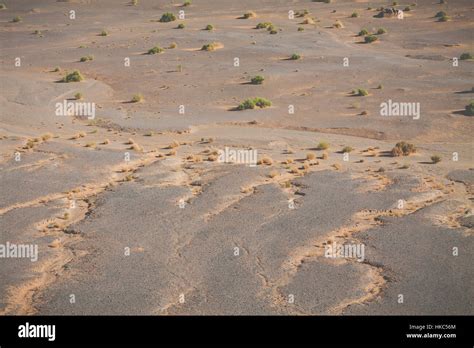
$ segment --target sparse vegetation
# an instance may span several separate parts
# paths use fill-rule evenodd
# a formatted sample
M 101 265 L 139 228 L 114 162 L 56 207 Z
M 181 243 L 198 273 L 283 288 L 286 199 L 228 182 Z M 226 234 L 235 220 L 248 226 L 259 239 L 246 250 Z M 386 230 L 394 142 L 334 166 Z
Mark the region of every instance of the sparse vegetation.
M 316 157 L 317 156 L 313 153 L 307 153 L 306 158 L 308 160 L 314 160 Z
M 183 23 L 179 23 L 181 24 L 178 24 L 177 28 L 180 29 L 184 29 L 185 28 L 185 24 Z
M 279 172 L 275 170 L 274 170 L 272 171 L 268 174 L 269 179 L 270 178 L 274 178 L 278 176 L 279 174 Z
M 353 151 L 353 148 L 349 146 L 345 146 L 341 151 L 343 153 L 349 153 Z
M 446 15 L 442 16 L 438 18 L 438 22 L 446 22 L 450 20 L 450 17 Z
M 182 6 L 185 7 L 192 5 L 191 4 L 191 0 L 188 0 L 184 1 L 184 2 Z
M 273 163 L 272 157 L 271 159 L 270 157 L 265 155 L 266 156 L 264 156 L 259 160 L 257 162 L 258 165 L 272 165 Z
M 430 158 L 433 164 L 439 163 L 441 161 L 441 157 L 438 155 L 432 155 Z
M 158 54 L 163 52 L 164 51 L 163 48 L 159 47 L 160 46 L 156 46 L 154 47 L 150 49 L 149 49 L 147 53 L 150 55 Z
M 162 22 L 169 22 L 174 21 L 176 20 L 176 16 L 172 13 L 168 12 L 163 14 L 159 21 Z
M 355 18 L 359 17 L 359 14 L 357 12 L 353 12 L 351 15 L 351 18 Z
M 293 53 L 290 58 L 290 60 L 297 60 L 301 59 L 301 55 L 299 54 Z
M 108 32 L 106 30 L 102 30 L 100 34 L 98 35 L 101 36 L 108 36 Z
M 379 28 L 376 33 L 377 35 L 381 35 L 387 33 L 387 30 L 384 28 Z
M 317 150 L 325 150 L 329 149 L 329 143 L 323 141 L 319 143 L 317 147 Z
M 169 45 L 168 49 L 169 47 L 169 49 L 173 49 L 177 48 L 177 43 L 173 42 Z
M 250 109 L 254 109 L 255 107 L 264 108 L 269 107 L 273 104 L 268 100 L 264 98 L 258 97 L 255 98 L 251 99 L 246 99 L 245 101 L 238 105 L 237 109 L 240 110 Z
M 365 35 L 364 42 L 367 43 L 371 43 L 376 41 L 379 39 L 376 36 L 372 35 L 367 35 L 366 37 Z
M 263 29 L 267 28 L 271 26 L 272 26 L 274 25 L 270 22 L 261 22 L 257 24 L 256 29 Z
M 251 79 L 251 83 L 255 85 L 258 85 L 263 83 L 264 79 L 264 77 L 259 75 L 256 76 Z
M 321 159 L 325 160 L 329 158 L 329 156 L 327 152 L 324 152 L 321 157 Z
M 356 89 L 352 91 L 353 95 L 360 96 L 368 96 L 368 94 L 369 94 L 367 90 L 361 88 L 357 88 L 359 89 Z
M 471 100 L 469 104 L 465 106 L 465 113 L 470 116 L 474 116 L 474 100 Z
M 396 144 L 394 148 L 392 148 L 391 153 L 393 157 L 403 156 L 407 156 L 411 154 L 416 152 L 416 149 L 414 145 L 410 143 L 404 142 L 406 141 L 401 141 Z
M 344 28 L 344 26 L 342 22 L 338 20 L 333 24 L 333 27 L 338 29 L 343 28 Z
M 84 78 L 81 73 L 77 70 L 74 71 L 70 73 L 67 73 L 65 77 L 60 81 L 68 83 L 71 82 L 79 82 L 83 80 L 84 80 Z
M 144 99 L 142 95 L 143 94 L 137 94 L 133 95 L 133 96 L 131 100 L 132 103 L 135 103 L 142 102 Z
M 50 133 L 46 133 L 42 135 L 41 138 L 44 141 L 46 141 L 52 138 L 53 136 L 54 135 Z
M 89 56 L 84 56 L 80 58 L 80 62 L 84 62 L 91 61 L 95 58 L 91 55 L 87 55 Z
M 474 59 L 473 55 L 470 53 L 462 53 L 460 56 L 460 60 L 469 60 Z
M 214 51 L 216 49 L 217 45 L 216 43 L 208 43 L 210 44 L 206 44 L 202 46 L 201 50 L 208 51 Z
M 76 93 L 74 96 L 75 99 L 78 100 L 82 100 L 83 98 L 83 97 L 82 93 Z
M 214 26 L 212 24 L 208 24 L 205 28 L 205 30 L 210 31 L 214 30 Z
M 301 32 L 302 31 L 304 31 L 304 28 L 302 27 L 298 27 L 298 29 L 297 30 Z
M 252 11 L 247 11 L 249 12 L 244 13 L 243 18 L 245 19 L 254 18 L 256 17 L 256 13 Z
M 60 70 L 60 68 L 59 67 L 56 67 L 51 71 L 55 72 L 59 72 Z
M 368 30 L 364 28 L 358 33 L 358 36 L 365 36 L 369 34 Z
M 22 18 L 19 16 L 15 16 L 12 20 L 13 23 L 17 23 L 22 21 Z
M 434 17 L 436 18 L 440 18 L 448 15 L 447 14 L 447 13 L 443 11 L 440 11 L 436 13 Z

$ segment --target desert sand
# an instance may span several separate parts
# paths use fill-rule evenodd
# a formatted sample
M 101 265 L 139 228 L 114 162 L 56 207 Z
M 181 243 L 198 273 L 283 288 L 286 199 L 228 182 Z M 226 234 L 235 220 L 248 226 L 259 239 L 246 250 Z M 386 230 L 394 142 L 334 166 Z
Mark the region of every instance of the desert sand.
M 27 314 L 278 315 L 473 314 L 473 264 L 473 118 L 465 108 L 474 97 L 474 61 L 463 53 L 474 54 L 474 7 L 470 0 L 422 1 L 392 5 L 386 1 L 373 1 L 195 0 L 185 6 L 183 1 L 140 0 L 136 2 L 106 0 L 34 1 L 4 1 L 0 14 L 0 151 L 0 246 L 9 243 L 38 245 L 38 260 L 0 256 L 0 313 L 4 315 Z M 382 116 L 381 105 L 390 101 L 418 104 L 419 114 Z M 257 165 L 220 160 L 219 154 L 226 149 L 257 152 Z M 327 250 L 336 245 L 363 245 L 364 257 L 327 257 Z M 58 103 L 83 103 L 94 108 L 94 114 L 58 112 Z M 257 96 L 271 101 L 270 107 L 238 110 L 240 103 Z M 394 156 L 391 149 L 402 140 L 417 148 L 410 154 Z M 379 16 L 381 6 L 403 10 L 403 20 L 396 15 Z M 64 76 L 78 70 L 83 78 L 80 82 L 62 82 Z M 160 22 L 164 13 L 172 13 L 176 20 Z M 264 78 L 262 85 L 251 82 L 256 75 Z M 270 31 L 256 26 L 271 21 Z M 214 43 L 214 50 L 202 50 L 202 46 Z M 371 34 L 377 41 L 364 43 Z M 445 11 L 445 21 L 435 14 Z

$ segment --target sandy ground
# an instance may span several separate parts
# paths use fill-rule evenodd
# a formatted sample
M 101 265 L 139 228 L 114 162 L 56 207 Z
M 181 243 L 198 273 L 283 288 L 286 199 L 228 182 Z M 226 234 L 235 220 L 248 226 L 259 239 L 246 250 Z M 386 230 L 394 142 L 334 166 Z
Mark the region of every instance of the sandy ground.
M 38 245 L 38 260 L 0 257 L 0 314 L 143 314 L 166 315 L 218 314 L 341 315 L 366 314 L 473 314 L 473 302 L 473 121 L 463 110 L 473 97 L 474 60 L 461 60 L 453 67 L 453 58 L 467 52 L 473 53 L 474 9 L 470 1 L 417 1 L 401 20 L 394 17 L 374 18 L 387 1 L 334 1 L 329 4 L 307 1 L 194 0 L 189 7 L 178 1 L 139 0 L 138 5 L 110 0 L 30 1 L 5 1 L 6 9 L 0 10 L 0 145 L 0 246 L 9 243 Z M 257 151 L 260 162 L 255 166 L 216 161 L 216 152 L 225 148 Z M 380 116 L 380 104 L 389 101 L 420 103 L 420 119 L 409 116 Z M 56 102 L 96 103 L 95 119 L 79 115 L 57 116 Z M 330 245 L 364 245 L 364 260 L 349 257 L 329 258 L 324 253 Z M 235 106 L 252 97 L 265 97 L 273 102 L 270 108 L 236 111 Z M 417 151 L 409 156 L 392 157 L 390 151 L 399 140 L 415 144 Z M 370 32 L 386 28 L 375 43 L 365 44 L 358 32 L 364 27 Z M 184 11 L 186 19 L 159 23 L 163 13 Z M 84 81 L 67 83 L 58 82 L 72 70 L 80 70 Z M 259 22 L 273 22 L 277 34 L 255 27 Z M 256 74 L 266 77 L 262 86 L 248 83 Z M 289 20 L 288 11 L 301 12 L 306 9 L 309 14 Z M 451 20 L 440 22 L 433 16 L 444 10 Z M 352 89 L 365 88 L 369 96 L 353 96 Z M 202 45 L 217 42 L 216 51 L 202 51 Z M 162 54 L 146 54 L 154 45 L 164 48 Z M 250 10 L 256 12 L 256 18 L 238 18 Z M 142 102 L 129 102 L 136 93 L 144 96 Z M 321 141 L 330 144 L 326 151 L 316 148 Z M 353 149 L 347 158 L 341 151 L 347 145 Z M 430 156 L 437 154 L 442 160 L 434 165 Z M 203 30 L 209 23 L 215 27 L 213 31 Z M 287 59 L 296 52 L 302 59 Z M 84 62 L 79 59 L 90 55 L 94 59 Z M 332 27 L 339 20 L 344 28 Z

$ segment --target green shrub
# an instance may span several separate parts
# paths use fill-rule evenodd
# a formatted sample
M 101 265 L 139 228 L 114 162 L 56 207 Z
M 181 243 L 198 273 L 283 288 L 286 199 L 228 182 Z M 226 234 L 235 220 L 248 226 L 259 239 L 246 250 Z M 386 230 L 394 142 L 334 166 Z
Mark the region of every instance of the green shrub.
M 98 35 L 103 36 L 108 36 L 108 32 L 106 30 L 102 30 L 102 32 Z
M 351 18 L 355 18 L 359 17 L 359 14 L 357 12 L 353 12 L 351 15 Z
M 271 22 L 261 22 L 257 24 L 256 29 L 264 29 L 269 27 L 273 25 L 272 24 Z
M 385 28 L 379 28 L 377 31 L 377 35 L 381 35 L 386 33 L 387 32 Z
M 18 16 L 15 16 L 12 20 L 13 23 L 21 22 L 22 20 L 22 18 Z
M 184 7 L 192 5 L 191 4 L 191 0 L 187 0 L 185 1 L 184 1 L 183 5 Z
M 264 80 L 264 77 L 262 76 L 258 75 L 256 76 L 251 79 L 251 83 L 257 85 L 262 84 Z
M 244 13 L 243 18 L 246 19 L 252 18 L 256 17 L 256 13 L 252 11 L 247 11 L 249 12 Z
M 354 150 L 353 149 L 353 148 L 349 146 L 345 146 L 341 151 L 343 153 L 349 153 Z
M 298 27 L 298 29 L 296 30 L 300 31 L 304 31 L 304 28 L 302 27 Z
M 439 18 L 438 21 L 441 22 L 446 22 L 450 20 L 450 17 L 448 16 L 443 16 Z
M 379 39 L 376 36 L 372 35 L 367 35 L 366 37 L 365 35 L 364 42 L 367 43 L 371 43 L 376 41 Z
M 407 12 L 411 11 L 411 8 L 408 6 L 404 8 L 404 11 Z
M 416 152 L 416 149 L 414 145 L 406 142 L 405 141 L 401 141 L 396 144 L 394 148 L 392 148 L 391 153 L 393 157 L 402 156 L 407 156 L 411 154 Z
M 460 55 L 460 59 L 463 60 L 467 60 L 474 59 L 473 55 L 470 53 L 463 53 Z
M 275 29 L 271 29 L 270 32 L 270 34 L 276 34 L 279 32 Z
M 364 28 L 359 32 L 358 36 L 365 36 L 369 34 L 368 30 Z
M 216 48 L 216 43 L 208 43 L 210 44 L 206 44 L 202 46 L 201 50 L 208 51 L 214 51 Z
M 272 31 L 276 29 L 276 27 L 272 24 L 270 24 L 267 28 L 266 27 L 267 31 Z
M 301 58 L 300 54 L 297 54 L 295 53 L 291 55 L 290 60 L 299 60 Z
M 81 73 L 77 70 L 74 71 L 66 74 L 66 75 L 62 80 L 62 82 L 67 82 L 65 83 L 74 82 L 78 82 L 83 80 L 84 78 Z
M 137 94 L 133 96 L 131 100 L 132 103 L 136 103 L 141 102 L 144 100 L 143 96 L 141 94 Z
M 436 13 L 435 18 L 440 18 L 444 16 L 447 16 L 447 13 L 443 11 L 440 11 Z
M 433 164 L 439 163 L 441 161 L 441 157 L 438 155 L 434 155 L 430 157 L 431 160 Z
M 257 98 L 254 98 L 255 105 L 261 108 L 270 107 L 272 105 L 271 101 L 268 100 L 264 98 L 259 97 L 255 97 Z
M 164 51 L 163 48 L 159 47 L 160 46 L 156 46 L 154 47 L 150 49 L 149 49 L 147 53 L 150 55 L 158 54 L 163 52 Z
M 209 24 L 205 27 L 205 30 L 211 31 L 215 29 L 214 28 L 213 25 Z
M 91 55 L 87 55 L 89 56 L 84 56 L 80 58 L 80 62 L 84 62 L 91 61 L 95 58 Z
M 367 96 L 369 94 L 367 90 L 360 88 L 353 90 L 352 93 L 357 96 Z
M 252 99 L 248 99 L 237 106 L 238 110 L 253 109 L 255 108 L 255 103 Z
M 83 97 L 82 93 L 76 93 L 74 96 L 76 100 L 82 100 L 83 98 Z
M 474 116 L 474 100 L 471 100 L 469 104 L 465 106 L 465 110 L 467 115 L 472 116 Z
M 325 150 L 329 149 L 329 143 L 323 141 L 319 143 L 317 147 L 317 150 Z
M 180 23 L 177 27 L 179 29 L 184 29 L 185 28 L 185 24 L 184 23 Z
M 163 14 L 159 21 L 162 22 L 169 22 L 174 21 L 176 20 L 176 16 L 172 13 L 168 12 Z
M 255 98 L 246 100 L 240 104 L 239 104 L 237 108 L 238 110 L 253 109 L 256 107 L 262 108 L 269 107 L 273 104 L 268 100 L 264 98 L 259 97 L 255 97 Z

